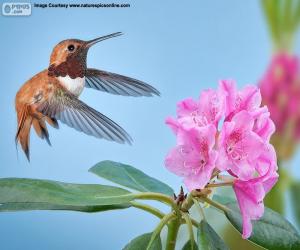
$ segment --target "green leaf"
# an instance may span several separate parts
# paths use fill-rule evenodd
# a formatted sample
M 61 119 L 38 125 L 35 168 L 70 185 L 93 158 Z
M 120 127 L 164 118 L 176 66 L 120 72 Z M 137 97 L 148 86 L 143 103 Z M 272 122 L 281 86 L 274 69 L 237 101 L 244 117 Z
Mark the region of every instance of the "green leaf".
M 235 202 L 237 200 L 232 197 L 222 195 L 218 194 L 214 194 L 212 198 L 215 201 L 224 205 Z
M 288 172 L 281 168 L 278 169 L 279 173 L 278 173 L 280 177 L 275 185 L 266 196 L 264 200 L 264 204 L 271 209 L 283 215 L 285 210 L 285 193 L 289 186 L 291 181 L 291 177 L 290 177 Z
M 38 202 L 31 203 L 25 202 L 27 203 L 18 202 L 14 203 L 8 203 L 0 205 L 0 212 L 9 212 L 20 211 L 41 210 L 63 210 L 74 211 L 91 213 L 96 212 L 101 212 L 110 210 L 123 209 L 131 207 L 130 203 L 125 204 L 113 205 L 103 205 L 95 206 L 97 205 L 90 206 L 86 206 L 84 205 L 80 206 L 60 205 L 48 203 L 36 203 Z
M 197 233 L 198 243 L 199 250 L 222 250 L 224 249 L 229 250 L 225 243 L 214 230 L 205 220 L 202 220 L 200 223 Z
M 282 190 L 281 174 L 279 180 L 276 184 L 270 191 L 265 198 L 264 202 L 266 206 L 275 211 L 283 215 L 284 214 L 285 206 L 284 194 L 285 195 L 283 188 Z
M 130 207 L 130 202 L 134 197 L 129 191 L 116 187 L 94 184 L 74 184 L 46 180 L 13 178 L 0 179 L 0 211 L 11 211 L 34 210 L 67 210 L 87 212 L 96 212 L 109 210 L 126 208 Z
M 182 250 L 190 250 L 194 249 L 194 250 L 198 249 L 197 243 L 194 241 L 192 246 L 191 244 L 191 242 L 192 241 L 188 240 L 183 247 Z
M 279 32 L 278 21 L 276 17 L 277 16 L 276 11 L 275 5 L 273 0 L 261 0 L 262 6 L 268 25 L 273 41 L 275 44 L 278 43 L 280 33 Z
M 103 178 L 123 186 L 136 190 L 143 192 L 156 192 L 165 194 L 171 196 L 174 192 L 171 187 L 160 181 L 145 174 L 141 171 L 131 166 L 111 161 L 102 161 L 97 164 L 89 170 L 91 172 Z
M 252 221 L 253 227 L 252 236 L 248 239 L 255 243 L 268 249 L 277 250 L 286 250 L 284 249 L 293 250 L 300 249 L 300 238 L 298 233 L 294 227 L 283 217 L 278 213 L 266 207 L 265 208 L 265 212 L 261 219 L 257 221 Z M 228 219 L 235 228 L 241 233 L 242 231 L 242 220 L 238 206 L 235 202 L 230 204 L 227 204 L 228 210 L 225 214 Z
M 295 182 L 291 184 L 291 188 L 292 204 L 293 211 L 296 219 L 299 226 L 300 228 L 300 202 L 299 204 L 300 196 L 300 182 Z
M 225 224 L 227 225 L 222 229 L 222 236 L 224 240 L 229 248 L 229 249 L 233 249 L 252 250 L 261 250 L 266 249 L 248 240 L 242 238 L 240 232 L 239 232 L 231 225 L 229 221 Z
M 297 32 L 300 25 L 300 2 L 298 1 L 297 5 L 293 8 L 295 8 L 294 12 L 294 16 L 293 29 L 294 32 Z
M 147 233 L 137 237 L 128 243 L 123 249 L 124 250 L 143 250 L 147 248 L 148 244 L 150 241 L 152 234 L 153 233 Z M 156 237 L 156 238 L 152 245 L 151 250 L 161 250 L 162 248 L 161 238 L 160 237 Z

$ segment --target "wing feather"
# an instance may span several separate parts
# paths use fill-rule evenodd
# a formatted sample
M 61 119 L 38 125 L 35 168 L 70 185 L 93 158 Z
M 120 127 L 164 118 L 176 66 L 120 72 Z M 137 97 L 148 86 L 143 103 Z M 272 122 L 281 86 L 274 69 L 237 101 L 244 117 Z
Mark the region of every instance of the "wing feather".
M 42 102 L 38 107 L 38 111 L 51 118 L 59 120 L 69 126 L 75 129 L 88 135 L 94 136 L 98 138 L 102 138 L 120 143 L 126 143 L 131 144 L 132 139 L 126 131 L 117 124 L 99 112 L 92 108 L 87 105 L 81 101 L 75 96 L 68 92 L 62 89 L 60 89 L 46 101 Z
M 86 77 L 85 86 L 87 87 L 117 95 L 132 96 L 147 96 L 160 95 L 159 91 L 150 85 L 141 81 L 125 76 L 100 70 L 94 69 L 87 69 L 86 73 Z

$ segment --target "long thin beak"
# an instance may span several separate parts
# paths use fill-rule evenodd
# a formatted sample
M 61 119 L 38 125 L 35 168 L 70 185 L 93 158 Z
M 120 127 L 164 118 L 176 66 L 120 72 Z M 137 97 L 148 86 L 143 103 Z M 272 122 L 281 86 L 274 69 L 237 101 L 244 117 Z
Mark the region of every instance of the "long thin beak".
M 113 33 L 105 36 L 99 37 L 97 38 L 86 42 L 86 47 L 90 48 L 93 45 L 101 41 L 105 41 L 104 40 L 119 36 L 123 34 L 122 32 L 115 32 L 117 33 Z

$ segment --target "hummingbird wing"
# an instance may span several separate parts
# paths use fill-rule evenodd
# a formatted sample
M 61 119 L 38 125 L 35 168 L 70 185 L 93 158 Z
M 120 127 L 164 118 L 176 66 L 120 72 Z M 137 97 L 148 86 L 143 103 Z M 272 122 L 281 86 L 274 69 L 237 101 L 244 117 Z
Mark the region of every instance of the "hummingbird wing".
M 95 69 L 87 69 L 85 77 L 86 77 L 85 84 L 86 87 L 118 95 L 131 96 L 145 96 L 160 95 L 159 91 L 150 85 L 141 81 L 125 76 L 117 74 Z
M 85 134 L 94 136 L 98 138 L 103 138 L 107 140 L 114 141 L 120 143 L 126 143 L 131 144 L 132 139 L 128 133 L 122 128 L 110 119 L 94 109 L 90 107 L 80 100 L 75 96 L 62 88 L 58 88 L 53 95 L 46 100 L 40 103 L 37 110 L 46 116 L 59 120 L 69 126 L 81 132 L 84 132 Z

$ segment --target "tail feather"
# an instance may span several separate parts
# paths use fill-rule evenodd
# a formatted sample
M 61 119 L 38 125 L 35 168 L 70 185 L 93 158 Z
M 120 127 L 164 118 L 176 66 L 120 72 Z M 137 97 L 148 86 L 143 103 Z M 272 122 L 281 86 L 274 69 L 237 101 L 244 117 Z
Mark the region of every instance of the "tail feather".
M 19 139 L 19 135 L 24 125 L 26 118 L 28 115 L 28 109 L 29 108 L 25 107 L 19 112 L 18 113 L 18 127 L 17 132 L 15 138 L 16 146 L 18 143 Z
M 45 121 L 41 119 L 33 119 L 32 123 L 35 130 L 37 134 L 41 139 L 45 139 L 50 146 L 51 146 L 51 141 L 50 143 L 49 135 L 46 125 Z
M 16 148 L 19 142 L 29 162 L 30 160 L 30 150 L 29 146 L 30 142 L 30 134 L 31 126 L 33 126 L 37 134 L 41 139 L 45 139 L 50 146 L 51 146 L 51 141 L 50 143 L 49 135 L 45 121 L 46 121 L 52 126 L 55 128 L 58 128 L 58 124 L 56 119 L 53 119 L 49 117 L 45 117 L 35 116 L 30 112 L 30 107 L 28 106 L 24 106 L 20 109 L 18 109 L 18 127 L 15 139 L 16 144 Z
M 44 139 L 44 135 L 43 134 L 42 129 L 39 123 L 39 120 L 35 119 L 33 119 L 32 124 L 35 130 L 37 135 L 42 139 Z
M 30 151 L 29 147 L 30 139 L 30 131 L 32 123 L 33 118 L 30 115 L 27 107 L 23 108 L 23 109 L 19 119 L 18 128 L 15 140 L 16 140 L 16 144 L 19 142 L 28 160 L 29 162 L 30 160 Z
M 56 119 L 55 118 L 51 118 L 47 116 L 46 115 L 46 120 L 48 124 L 57 129 L 59 128 L 59 125 Z

